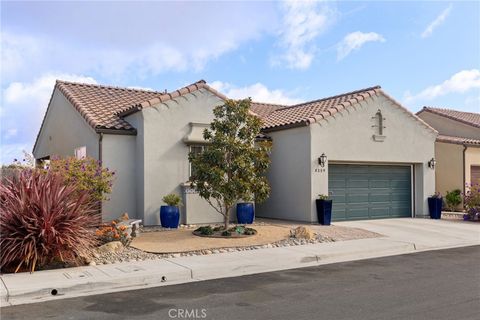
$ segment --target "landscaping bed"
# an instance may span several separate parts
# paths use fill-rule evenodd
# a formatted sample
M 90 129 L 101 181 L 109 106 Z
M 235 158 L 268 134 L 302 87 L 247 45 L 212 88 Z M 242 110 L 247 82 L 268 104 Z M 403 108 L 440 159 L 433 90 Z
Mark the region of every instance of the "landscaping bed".
M 381 237 L 382 235 L 362 229 L 331 225 L 332 226 L 304 225 L 298 225 L 261 222 L 252 225 L 253 229 L 257 230 L 257 234 L 252 236 L 240 238 L 212 238 L 196 236 L 192 233 L 198 226 L 184 226 L 180 229 L 172 230 L 155 227 L 143 227 L 140 236 L 132 241 L 130 246 L 146 252 L 161 254 L 167 257 L 173 257 L 189 255 L 200 255 L 216 253 L 251 250 L 256 250 L 264 248 L 283 247 L 329 242 L 368 238 Z M 300 228 L 306 228 L 308 231 L 302 234 L 294 232 Z

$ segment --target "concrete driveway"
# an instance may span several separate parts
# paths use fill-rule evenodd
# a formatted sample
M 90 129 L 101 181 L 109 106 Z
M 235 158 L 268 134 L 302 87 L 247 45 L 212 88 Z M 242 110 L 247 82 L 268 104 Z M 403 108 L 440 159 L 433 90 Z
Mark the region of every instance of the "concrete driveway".
M 381 234 L 387 237 L 391 240 L 414 244 L 416 250 L 429 250 L 437 248 L 450 248 L 471 245 L 476 245 L 480 244 L 480 223 L 472 222 L 424 219 L 418 218 L 400 218 L 396 219 L 364 220 L 359 221 L 335 222 L 334 225 L 365 229 L 374 232 Z M 313 225 L 311 229 L 316 229 Z

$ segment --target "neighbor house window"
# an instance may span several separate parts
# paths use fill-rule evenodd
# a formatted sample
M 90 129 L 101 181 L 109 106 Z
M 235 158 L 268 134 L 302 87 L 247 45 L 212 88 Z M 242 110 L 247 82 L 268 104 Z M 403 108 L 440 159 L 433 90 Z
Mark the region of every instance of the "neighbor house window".
M 74 152 L 75 158 L 79 159 L 83 159 L 86 158 L 87 154 L 86 153 L 86 146 L 82 146 L 82 147 L 75 148 Z
M 200 154 L 205 150 L 206 146 L 202 145 L 190 145 L 190 153 L 192 153 L 195 155 Z M 196 172 L 195 169 L 194 164 L 193 166 L 191 162 L 190 165 L 190 170 L 189 175 L 190 177 L 194 176 L 195 172 Z

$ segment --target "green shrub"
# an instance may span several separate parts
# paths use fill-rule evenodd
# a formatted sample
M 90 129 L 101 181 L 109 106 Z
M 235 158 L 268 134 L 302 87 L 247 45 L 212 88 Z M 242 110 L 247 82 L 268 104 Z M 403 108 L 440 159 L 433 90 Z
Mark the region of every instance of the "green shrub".
M 461 204 L 462 200 L 461 194 L 461 190 L 457 189 L 456 189 L 452 191 L 447 191 L 445 198 L 446 203 L 448 207 L 452 210 L 454 210 L 457 206 Z
M 212 235 L 214 232 L 211 226 L 204 226 L 197 228 L 195 231 L 203 235 Z
M 222 232 L 221 235 L 224 236 L 228 237 L 232 235 L 232 233 L 230 231 L 226 230 Z
M 115 173 L 107 168 L 102 168 L 101 162 L 91 158 L 78 159 L 74 157 L 69 157 L 64 159 L 56 158 L 52 159 L 47 167 L 47 170 L 53 172 L 58 173 L 63 177 L 66 184 L 74 184 L 78 190 L 87 190 L 94 201 L 108 200 L 106 195 L 111 193 L 113 180 Z
M 257 232 L 256 231 L 255 229 L 246 227 L 244 230 L 243 234 L 246 235 L 253 235 Z
M 168 194 L 162 198 L 162 201 L 168 205 L 169 206 L 177 206 L 177 207 L 182 205 L 181 197 L 176 194 Z

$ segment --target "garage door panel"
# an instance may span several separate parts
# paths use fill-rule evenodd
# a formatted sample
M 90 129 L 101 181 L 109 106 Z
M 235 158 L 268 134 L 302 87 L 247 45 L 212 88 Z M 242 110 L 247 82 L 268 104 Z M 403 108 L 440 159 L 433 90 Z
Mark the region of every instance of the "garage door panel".
M 332 193 L 333 206 L 332 215 L 332 220 L 352 220 L 397 217 L 407 217 L 411 216 L 411 170 L 409 166 L 389 166 L 367 165 L 335 165 L 333 164 L 329 166 L 329 189 Z
M 345 212 L 346 212 L 346 215 L 349 220 L 353 218 L 354 219 L 364 219 L 368 218 L 368 207 L 363 208 L 359 207 L 355 207 L 353 208 L 347 208 Z
M 410 184 L 410 180 L 391 180 L 390 183 L 390 187 L 393 188 L 403 189 L 410 190 L 411 186 Z
M 390 186 L 390 181 L 387 179 L 383 180 L 370 180 L 369 182 L 369 186 L 371 189 L 380 188 L 389 188 Z
M 347 188 L 369 188 L 369 183 L 368 179 L 364 179 L 360 180 L 357 176 L 357 178 L 353 177 L 355 178 L 348 179 L 346 184 Z
M 368 202 L 369 194 L 367 193 L 350 193 L 352 194 L 347 194 L 346 198 L 346 202 L 349 204 L 357 204 L 358 206 L 359 202 L 361 204 L 365 202 Z
M 384 206 L 382 207 L 370 208 L 370 218 L 385 218 L 390 216 L 390 209 L 388 206 Z
M 389 203 L 391 195 L 389 194 L 370 194 L 368 201 L 372 203 L 378 202 L 382 202 L 385 203 L 385 202 Z

